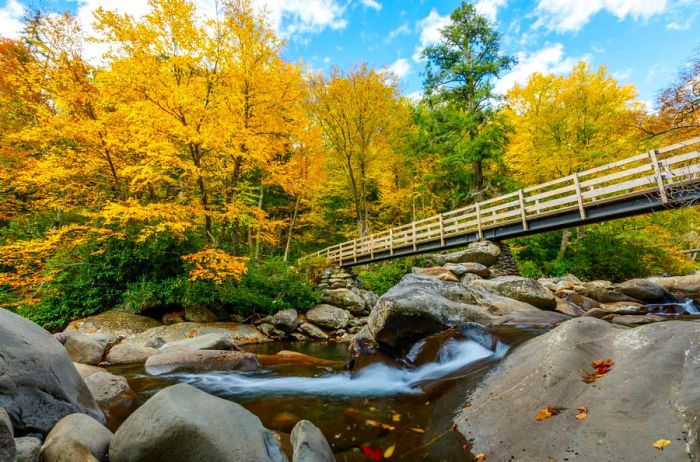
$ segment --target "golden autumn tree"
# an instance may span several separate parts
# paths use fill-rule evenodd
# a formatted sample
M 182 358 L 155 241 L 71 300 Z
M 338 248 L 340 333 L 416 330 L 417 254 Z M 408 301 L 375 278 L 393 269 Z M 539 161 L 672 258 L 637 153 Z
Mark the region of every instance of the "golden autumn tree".
M 631 85 L 620 86 L 603 65 L 594 71 L 587 62 L 579 62 L 567 76 L 533 74 L 525 85 L 517 85 L 508 92 L 505 114 L 513 130 L 505 157 L 507 165 L 523 185 L 539 183 L 567 175 L 637 153 L 641 147 L 639 132 L 631 126 L 641 106 L 634 102 L 637 94 Z
M 370 231 L 371 197 L 386 176 L 391 176 L 397 156 L 397 148 L 410 122 L 410 113 L 400 97 L 396 82 L 382 73 L 369 68 L 364 63 L 344 73 L 335 68 L 327 78 L 319 75 L 312 78 L 312 111 L 323 130 L 324 140 L 329 150 L 329 172 L 339 172 L 344 187 L 351 199 L 359 236 L 367 236 Z

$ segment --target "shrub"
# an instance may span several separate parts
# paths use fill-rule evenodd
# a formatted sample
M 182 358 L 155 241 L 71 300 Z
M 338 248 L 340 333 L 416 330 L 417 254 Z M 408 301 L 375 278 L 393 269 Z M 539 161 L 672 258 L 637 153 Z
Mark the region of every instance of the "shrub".
M 409 257 L 404 259 L 398 259 L 371 265 L 365 270 L 360 272 L 360 276 L 364 282 L 367 289 L 371 290 L 378 295 L 383 295 L 392 287 L 399 283 L 403 276 L 410 272 L 415 261 Z

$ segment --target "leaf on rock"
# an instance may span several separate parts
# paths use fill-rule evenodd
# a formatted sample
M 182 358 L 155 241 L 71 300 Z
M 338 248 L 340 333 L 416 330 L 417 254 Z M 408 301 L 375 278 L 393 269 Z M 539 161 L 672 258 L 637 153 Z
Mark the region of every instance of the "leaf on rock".
M 578 412 L 576 416 L 577 421 L 578 420 L 583 420 L 587 418 L 588 414 L 588 410 L 586 406 L 579 406 L 576 408 Z
M 484 462 L 486 459 L 486 457 L 484 453 L 479 453 L 474 456 L 474 462 Z
M 550 405 L 545 408 L 541 409 L 537 414 L 536 416 L 536 420 L 539 421 L 545 420 L 551 417 L 551 416 L 559 414 L 559 410 L 552 406 Z
M 383 429 L 391 431 L 395 430 L 395 427 L 391 425 L 384 423 L 382 423 L 381 426 Z
M 378 462 L 382 460 L 382 453 L 381 449 L 377 448 L 373 448 L 367 445 L 364 445 L 360 448 L 363 454 L 364 454 L 371 460 Z
M 615 362 L 609 358 L 607 360 L 597 359 L 592 362 L 592 366 L 595 370 L 597 374 L 602 375 L 606 374 L 611 369 Z
M 393 455 L 396 448 L 396 444 L 394 444 L 390 446 L 384 451 L 383 457 L 388 459 L 389 458 Z
M 414 427 L 410 428 L 410 430 L 416 433 L 420 433 L 421 434 L 425 433 L 425 430 L 420 428 Z
M 399 414 L 393 414 L 392 417 L 392 422 L 400 422 L 401 418 L 401 415 Z
M 661 450 L 672 443 L 673 442 L 667 439 L 658 439 L 653 445 L 656 449 Z
M 365 422 L 366 425 L 374 427 L 379 427 L 381 424 L 378 422 L 374 420 L 367 419 Z

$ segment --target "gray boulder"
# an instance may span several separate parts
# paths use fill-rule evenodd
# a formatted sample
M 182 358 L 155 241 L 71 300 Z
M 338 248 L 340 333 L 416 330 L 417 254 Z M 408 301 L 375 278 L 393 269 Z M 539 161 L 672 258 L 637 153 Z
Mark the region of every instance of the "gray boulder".
M 184 319 L 188 321 L 195 322 L 204 323 L 211 322 L 215 322 L 219 319 L 214 313 L 207 308 L 203 306 L 197 305 L 186 305 L 184 308 Z
M 66 350 L 53 336 L 37 325 L 4 309 L 0 309 L 0 400 L 0 407 L 4 407 L 11 419 L 15 429 L 24 433 L 31 432 L 48 433 L 61 418 L 72 413 L 86 413 L 103 422 L 104 417 L 85 384 L 75 368 Z
M 269 323 L 265 322 L 258 325 L 257 327 L 263 334 L 271 339 L 278 340 L 283 339 L 287 337 L 288 333 L 280 329 Z
M 32 437 L 22 437 L 14 439 L 17 453 L 17 462 L 40 462 L 40 452 L 42 443 L 38 438 Z M 5 460 L 0 457 L 0 460 Z
M 109 336 L 102 334 L 89 334 L 73 333 L 68 334 L 64 346 L 72 360 L 77 363 L 96 365 L 101 362 L 105 348 L 109 340 Z
M 178 384 L 160 391 L 152 397 L 123 423 L 114 436 L 109 451 L 109 462 L 134 462 L 138 461 L 161 462 L 226 462 L 230 461 L 287 462 L 275 438 L 270 431 L 264 428 L 258 418 L 238 404 L 208 394 L 190 385 Z
M 467 248 L 463 250 L 455 252 L 439 255 L 435 259 L 437 264 L 442 266 L 448 263 L 478 263 L 486 266 L 490 266 L 496 263 L 501 253 L 500 249 L 497 245 L 487 241 L 470 243 Z
M 43 462 L 86 462 L 101 461 L 105 459 L 113 434 L 101 424 L 89 416 L 82 414 L 71 414 L 60 420 L 48 435 L 41 449 L 40 457 Z
M 291 442 L 293 449 L 293 462 L 335 462 L 335 457 L 326 439 L 322 433 L 314 424 L 307 420 L 300 420 L 293 428 L 291 434 Z
M 250 343 L 255 343 L 266 342 L 270 340 L 252 325 L 232 322 L 199 323 L 189 322 L 183 322 L 174 324 L 155 327 L 126 338 L 121 344 L 133 343 L 145 346 L 153 346 L 153 342 L 161 340 L 168 343 L 180 340 L 188 339 L 207 334 L 214 333 L 227 337 L 235 343 L 239 345 Z
M 275 326 L 275 327 L 288 333 L 292 332 L 296 329 L 299 324 L 299 317 L 297 311 L 293 309 L 285 309 L 279 311 L 273 315 L 270 319 L 270 323 Z
M 236 351 L 202 350 L 192 350 L 176 349 L 149 357 L 145 364 L 145 371 L 152 375 L 160 375 L 178 371 L 227 371 L 231 370 L 246 371 L 256 370 L 260 365 L 255 354 Z
M 366 301 L 358 294 L 349 289 L 342 288 L 340 289 L 333 289 L 324 291 L 322 295 L 322 303 L 345 309 L 355 314 L 360 314 L 364 312 L 366 308 Z
M 107 370 L 101 367 L 83 364 L 73 362 L 73 364 L 79 374 L 84 380 L 91 375 L 96 373 L 103 372 Z
M 645 303 L 660 303 L 671 300 L 672 298 L 668 291 L 659 285 L 645 279 L 632 279 L 617 285 L 617 290 L 623 294 L 634 299 L 639 300 Z
M 308 321 L 319 326 L 331 329 L 342 329 L 346 327 L 352 317 L 350 313 L 346 310 L 338 307 L 325 304 L 321 304 L 314 307 L 306 312 L 306 317 Z
M 473 452 L 486 454 L 486 459 L 530 461 L 575 459 L 598 461 L 695 460 L 700 450 L 697 437 L 700 402 L 697 391 L 700 387 L 700 323 L 676 321 L 651 324 L 632 329 L 622 328 L 594 318 L 580 317 L 568 321 L 517 348 L 484 379 L 468 399 L 472 406 L 461 409 L 456 419 L 457 428 L 472 444 Z M 614 359 L 612 369 L 593 383 L 584 383 L 578 370 L 593 372 L 591 364 L 595 359 Z M 560 413 L 542 421 L 535 421 L 536 413 L 548 405 L 560 409 Z M 661 437 L 673 441 L 661 453 L 651 445 Z M 577 406 L 587 406 L 588 414 L 584 420 L 576 420 Z
M 157 321 L 147 317 L 125 312 L 112 310 L 82 319 L 71 322 L 64 331 L 66 333 L 95 333 L 106 334 L 111 338 L 134 335 L 161 324 Z
M 470 283 L 468 287 L 475 288 L 479 288 L 499 295 L 526 303 L 538 308 L 548 310 L 554 310 L 556 307 L 556 300 L 553 294 L 547 289 L 534 279 L 525 278 L 514 276 L 504 276 L 489 280 L 478 280 Z
M 124 377 L 105 371 L 92 374 L 85 378 L 85 382 L 99 406 L 106 412 L 115 407 L 128 407 L 135 397 L 134 393 L 129 386 L 127 381 Z
M 191 338 L 173 341 L 165 344 L 159 348 L 158 353 L 162 353 L 181 349 L 193 351 L 200 350 L 215 350 L 238 351 L 242 351 L 229 337 L 216 333 L 210 333 L 201 335 Z
M 583 295 L 602 303 L 631 302 L 635 302 L 639 301 L 635 299 L 615 290 L 601 287 L 602 288 L 588 288 L 581 293 Z
M 299 326 L 299 330 L 305 334 L 313 338 L 324 340 L 328 340 L 328 335 L 321 329 L 313 324 L 305 322 Z
M 3 408 L 0 408 L 0 461 L 14 461 L 17 454 L 12 423 L 8 414 Z
M 149 357 L 158 353 L 158 349 L 134 343 L 120 343 L 111 348 L 106 355 L 106 362 L 114 365 L 118 365 L 140 363 L 144 363 Z

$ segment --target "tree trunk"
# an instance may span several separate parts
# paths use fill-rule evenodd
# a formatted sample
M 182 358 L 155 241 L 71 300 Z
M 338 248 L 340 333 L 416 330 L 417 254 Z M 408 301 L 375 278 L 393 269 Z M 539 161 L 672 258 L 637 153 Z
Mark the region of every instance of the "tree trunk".
M 482 161 L 480 160 L 472 160 L 472 169 L 475 180 L 476 200 L 479 201 L 483 200 L 483 188 L 484 186 Z
M 261 227 L 259 224 L 256 232 L 255 255 L 255 260 L 258 261 L 260 257 L 260 231 Z M 260 192 L 258 204 L 258 208 L 262 211 L 263 203 L 264 192 L 264 188 L 261 184 L 260 188 Z
M 571 241 L 571 230 L 567 228 L 563 230 L 563 232 L 559 250 L 557 257 L 557 260 L 561 261 L 564 257 L 569 245 Z
M 284 254 L 283 258 L 285 262 L 288 261 L 289 253 L 291 245 L 291 241 L 293 229 L 296 221 L 299 207 L 300 203 L 300 196 L 297 196 L 291 222 L 288 230 L 287 237 Z

